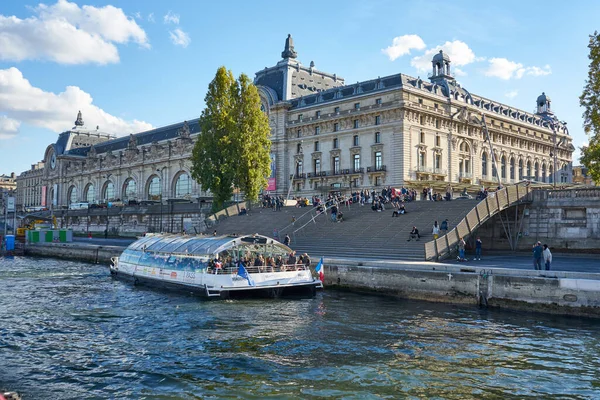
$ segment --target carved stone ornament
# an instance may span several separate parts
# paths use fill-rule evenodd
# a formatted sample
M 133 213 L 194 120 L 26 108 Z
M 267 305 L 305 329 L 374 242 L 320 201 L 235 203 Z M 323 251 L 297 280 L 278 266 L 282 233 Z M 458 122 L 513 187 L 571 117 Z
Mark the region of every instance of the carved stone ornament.
M 456 137 L 453 137 L 450 139 L 451 141 L 453 151 L 454 149 L 455 151 L 457 146 L 458 140 Z
M 313 160 L 320 159 L 322 154 L 321 152 L 313 152 L 311 155 Z
M 474 153 L 476 153 L 478 149 L 479 144 L 478 143 L 477 141 L 473 141 L 472 145 L 473 147 Z
M 302 163 L 304 159 L 304 155 L 305 154 L 302 153 L 294 155 L 294 159 L 296 162 L 301 161 Z
M 372 151 L 383 151 L 383 144 L 379 143 L 380 144 L 375 144 L 371 145 Z
M 179 130 L 178 128 L 177 134 L 179 138 L 185 139 L 189 139 L 191 134 L 189 126 L 187 122 L 185 120 L 183 125 Z
M 341 150 L 339 149 L 334 149 L 330 150 L 330 154 L 332 158 L 333 157 L 338 156 L 338 158 L 341 154 Z
M 133 134 L 130 134 L 130 138 L 128 144 L 128 149 L 131 150 L 137 150 L 137 142 Z
M 427 145 L 420 143 L 418 144 L 417 145 L 418 149 L 422 151 L 426 151 L 427 149 Z
M 91 146 L 90 150 L 89 150 L 87 155 L 89 158 L 93 158 L 97 156 L 97 152 L 95 148 L 95 146 Z
M 358 147 L 354 147 L 350 148 L 350 155 L 353 156 L 357 154 L 360 154 L 361 150 L 361 147 L 357 146 Z

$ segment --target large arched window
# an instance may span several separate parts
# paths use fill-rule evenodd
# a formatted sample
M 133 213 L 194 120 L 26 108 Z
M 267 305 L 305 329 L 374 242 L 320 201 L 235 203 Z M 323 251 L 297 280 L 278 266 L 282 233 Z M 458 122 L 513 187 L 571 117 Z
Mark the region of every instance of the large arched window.
M 137 186 L 136 181 L 132 178 L 128 178 L 125 182 L 123 186 L 123 190 L 122 193 L 123 201 L 135 200 L 137 197 Z
M 546 164 L 544 164 L 546 163 L 542 164 L 542 168 L 541 179 L 542 182 L 546 182 Z
M 518 174 L 519 180 L 523 180 L 523 161 L 521 158 L 519 161 L 519 167 Z
M 175 197 L 178 198 L 186 197 L 191 195 L 191 179 L 187 173 L 183 173 L 178 176 L 175 185 Z
M 78 196 L 77 189 L 75 186 L 71 186 L 68 193 L 69 204 L 76 203 L 78 202 Z
M 531 179 L 532 178 L 532 174 L 531 161 L 527 161 L 527 179 Z
M 487 154 L 484 152 L 482 155 L 482 176 L 487 176 L 488 169 L 487 166 Z
M 510 161 L 510 179 L 513 180 L 515 179 L 515 160 L 513 156 Z
M 115 200 L 115 189 L 114 185 L 111 181 L 107 181 L 104 186 L 104 188 L 102 196 L 105 201 L 111 201 Z
M 501 178 L 504 179 L 506 178 L 506 158 L 507 157 L 503 156 L 501 158 Z
M 537 162 L 535 162 L 534 167 L 534 177 L 537 182 L 539 179 L 539 163 Z
M 160 179 L 158 176 L 154 175 L 149 179 L 148 183 L 147 196 L 148 200 L 161 200 L 161 191 L 162 193 Z
M 85 191 L 84 197 L 86 202 L 90 203 L 90 204 L 95 202 L 95 190 L 94 185 L 90 183 L 86 186 Z

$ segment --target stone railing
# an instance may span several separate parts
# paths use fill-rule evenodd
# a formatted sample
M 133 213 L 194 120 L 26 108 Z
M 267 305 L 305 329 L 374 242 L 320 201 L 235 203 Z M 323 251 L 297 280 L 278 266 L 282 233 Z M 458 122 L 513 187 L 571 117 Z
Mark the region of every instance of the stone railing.
M 478 203 L 454 229 L 450 230 L 447 234 L 429 242 L 425 243 L 425 260 L 439 260 L 449 257 L 456 248 L 460 239 L 467 237 L 483 223 L 499 212 L 511 206 L 522 202 L 529 199 L 529 195 L 532 190 L 526 185 L 513 185 L 489 194 L 486 199 Z
M 205 219 L 205 223 L 207 227 L 212 227 L 218 222 L 220 218 L 225 218 L 231 216 L 238 215 L 242 208 L 250 209 L 251 203 L 247 202 L 242 202 L 240 203 L 236 203 L 209 216 Z
M 584 189 L 562 189 L 543 191 L 536 191 L 534 195 L 535 200 L 555 199 L 574 198 L 596 198 L 600 199 L 600 188 L 586 188 Z

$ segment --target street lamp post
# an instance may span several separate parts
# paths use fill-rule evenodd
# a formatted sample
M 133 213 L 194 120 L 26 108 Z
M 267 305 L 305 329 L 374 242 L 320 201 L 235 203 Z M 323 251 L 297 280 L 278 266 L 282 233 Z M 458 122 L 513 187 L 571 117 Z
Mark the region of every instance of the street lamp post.
M 548 123 L 553 133 L 553 151 L 550 156 L 553 157 L 553 172 L 552 176 L 553 182 L 553 188 L 556 188 L 557 164 L 557 152 L 558 146 L 562 143 L 562 139 L 557 143 L 557 125 L 559 122 L 557 118 L 546 115 L 542 117 L 542 120 Z M 566 122 L 563 122 L 563 125 L 566 125 Z
M 162 234 L 163 230 L 163 187 L 164 189 L 163 173 L 164 167 L 160 169 L 155 170 L 160 173 L 160 231 Z

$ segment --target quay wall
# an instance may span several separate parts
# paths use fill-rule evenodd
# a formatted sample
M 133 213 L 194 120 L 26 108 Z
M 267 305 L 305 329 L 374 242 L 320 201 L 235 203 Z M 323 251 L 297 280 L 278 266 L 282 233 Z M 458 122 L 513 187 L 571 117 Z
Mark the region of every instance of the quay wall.
M 51 257 L 95 263 L 99 263 L 109 265 L 111 257 L 118 257 L 126 247 L 118 246 L 105 246 L 71 243 L 67 244 L 59 243 L 38 243 L 36 244 L 29 244 L 25 246 L 24 252 L 26 256 Z
M 600 318 L 600 274 L 553 271 L 534 271 L 515 269 L 493 268 L 469 268 L 427 262 L 397 265 L 373 262 L 365 265 L 350 265 L 346 262 L 326 262 L 325 275 L 325 285 L 353 291 L 394 296 L 401 298 L 458 304 L 465 304 L 567 315 L 593 317 Z
M 541 271 L 499 268 L 466 267 L 428 262 L 397 262 L 375 261 L 353 262 L 349 260 L 325 259 L 325 288 L 336 288 L 358 292 L 395 296 L 399 298 L 512 309 L 570 315 L 600 318 L 600 274 L 592 273 L 557 271 Z M 125 247 L 117 246 L 101 246 L 86 244 L 38 243 L 25 246 L 26 255 L 78 260 L 109 265 L 111 257 L 119 256 Z

